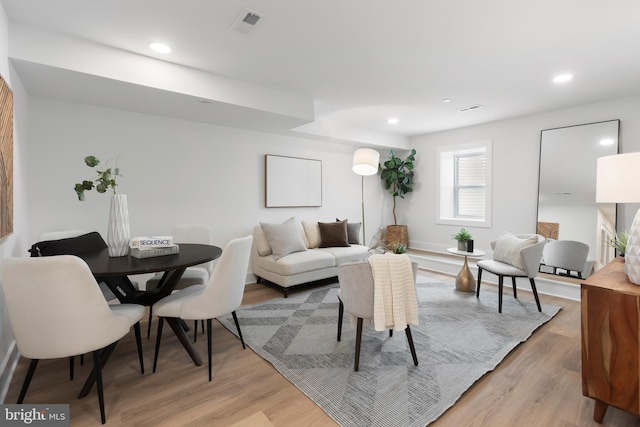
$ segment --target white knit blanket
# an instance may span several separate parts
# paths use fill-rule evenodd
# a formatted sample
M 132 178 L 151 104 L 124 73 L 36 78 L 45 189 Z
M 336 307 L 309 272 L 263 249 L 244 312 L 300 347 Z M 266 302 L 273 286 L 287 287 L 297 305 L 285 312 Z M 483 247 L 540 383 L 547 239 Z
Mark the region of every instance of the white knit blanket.
M 374 326 L 377 331 L 393 328 L 398 331 L 406 329 L 407 324 L 418 324 L 418 318 L 417 301 L 411 261 L 406 254 L 399 255 L 390 253 L 372 255 L 368 259 L 371 266 L 374 280 Z

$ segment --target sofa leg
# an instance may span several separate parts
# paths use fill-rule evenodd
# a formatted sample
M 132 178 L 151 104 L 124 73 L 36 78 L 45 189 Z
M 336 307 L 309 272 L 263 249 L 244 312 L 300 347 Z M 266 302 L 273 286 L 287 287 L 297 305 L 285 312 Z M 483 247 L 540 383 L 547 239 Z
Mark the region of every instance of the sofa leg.
M 284 298 L 288 298 L 289 293 L 289 289 L 287 288 L 283 288 L 283 294 Z

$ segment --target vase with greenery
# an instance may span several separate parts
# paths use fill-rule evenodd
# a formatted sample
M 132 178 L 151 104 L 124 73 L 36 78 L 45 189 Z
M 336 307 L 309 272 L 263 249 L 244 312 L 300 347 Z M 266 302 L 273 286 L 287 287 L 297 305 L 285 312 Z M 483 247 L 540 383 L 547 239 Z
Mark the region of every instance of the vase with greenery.
M 116 194 L 117 178 L 122 176 L 117 165 L 117 159 L 114 169 L 108 167 L 103 170 L 96 170 L 98 177 L 95 181 L 89 180 L 84 180 L 80 183 L 75 184 L 74 189 L 80 202 L 85 200 L 85 191 L 89 191 L 95 187 L 97 192 L 104 193 L 111 189 L 113 193 L 110 206 L 110 211 L 107 235 L 107 242 L 109 254 L 112 257 L 124 256 L 128 254 L 129 248 L 130 232 L 127 199 L 126 195 Z M 100 160 L 94 156 L 88 156 L 84 158 L 85 164 L 92 168 L 96 167 L 100 164 Z
M 473 242 L 473 238 L 469 231 L 462 227 L 462 229 L 450 237 L 458 242 L 458 250 L 473 252 L 473 247 L 470 251 L 468 246 L 469 242 Z
M 406 225 L 398 225 L 396 213 L 396 202 L 398 197 L 404 198 L 406 194 L 413 191 L 414 177 L 414 166 L 416 150 L 412 149 L 409 155 L 404 159 L 397 156 L 394 151 L 390 149 L 389 158 L 383 165 L 379 166 L 379 170 L 381 178 L 384 182 L 386 190 L 393 196 L 393 207 L 392 211 L 394 224 L 387 227 L 388 235 L 387 241 L 390 245 L 398 241 L 408 247 L 408 234 Z
M 615 248 L 618 252 L 620 256 L 624 257 L 629 236 L 628 231 L 619 231 L 613 239 L 608 239 L 606 243 L 609 246 Z

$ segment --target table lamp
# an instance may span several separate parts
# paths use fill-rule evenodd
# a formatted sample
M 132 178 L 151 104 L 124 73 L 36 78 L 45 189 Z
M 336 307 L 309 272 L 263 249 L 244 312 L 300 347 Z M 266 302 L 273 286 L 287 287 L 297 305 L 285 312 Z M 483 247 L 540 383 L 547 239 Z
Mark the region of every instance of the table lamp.
M 640 152 L 634 152 L 597 158 L 596 203 L 640 203 Z M 629 232 L 629 236 L 625 252 L 625 272 L 632 283 L 640 286 L 640 211 L 638 209 Z
M 361 189 L 362 211 L 362 223 L 363 245 L 366 243 L 365 222 L 364 188 L 364 176 L 369 176 L 378 173 L 380 153 L 375 150 L 368 148 L 361 148 L 354 151 L 353 158 L 352 169 L 356 174 L 361 175 Z

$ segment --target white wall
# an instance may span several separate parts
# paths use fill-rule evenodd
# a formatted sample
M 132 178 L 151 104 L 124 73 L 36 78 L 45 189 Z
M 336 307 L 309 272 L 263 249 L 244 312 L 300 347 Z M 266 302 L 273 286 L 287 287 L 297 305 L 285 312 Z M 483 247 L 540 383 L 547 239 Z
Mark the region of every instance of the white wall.
M 453 243 L 450 236 L 461 227 L 436 224 L 436 174 L 437 166 L 436 147 L 488 139 L 493 140 L 493 198 L 492 203 L 493 219 L 491 228 L 467 227 L 473 234 L 476 248 L 488 251 L 490 247 L 489 243 L 504 231 L 519 233 L 535 233 L 539 165 L 540 131 L 546 129 L 616 119 L 621 119 L 620 153 L 640 151 L 640 95 L 626 98 L 580 106 L 454 130 L 413 137 L 412 146 L 419 152 L 416 167 L 419 185 L 411 197 L 406 219 L 410 226 L 411 247 L 443 251 Z M 639 206 L 635 205 L 620 205 L 618 211 L 618 229 L 628 229 Z
M 86 201 L 79 202 L 73 189 L 74 183 L 93 178 L 96 172 L 84 164 L 83 157 L 94 154 L 102 160 L 119 157 L 118 165 L 123 176 L 118 181 L 118 193 L 127 194 L 132 235 L 169 234 L 175 223 L 204 223 L 212 225 L 214 242 L 221 246 L 233 238 L 249 234 L 258 222 L 281 222 L 292 216 L 302 219 L 333 220 L 337 217 L 357 221 L 361 218 L 360 177 L 351 171 L 353 147 L 242 130 L 42 98 L 31 98 L 29 113 L 30 124 L 29 163 L 30 184 L 27 191 L 30 205 L 28 220 L 30 225 L 29 242 L 36 242 L 39 234 L 46 231 L 74 228 L 99 231 L 105 236 L 110 197 L 92 190 L 86 193 Z M 265 153 L 322 160 L 322 207 L 292 208 L 264 208 L 264 157 Z M 373 206 L 381 203 L 382 195 L 377 186 L 368 186 L 366 196 Z M 372 217 L 371 227 L 378 227 Z
M 8 45 L 7 19 L 4 9 L 0 4 L 0 73 L 12 89 L 14 101 L 14 183 L 13 191 L 14 199 L 14 216 L 13 233 L 0 241 L 0 263 L 5 259 L 26 252 L 28 223 L 26 219 L 27 205 L 26 195 L 27 179 L 27 155 L 26 151 L 27 131 L 27 96 L 19 79 L 15 74 L 7 59 Z M 14 343 L 3 294 L 0 289 L 0 402 L 3 402 L 8 386 L 8 382 L 18 355 Z

